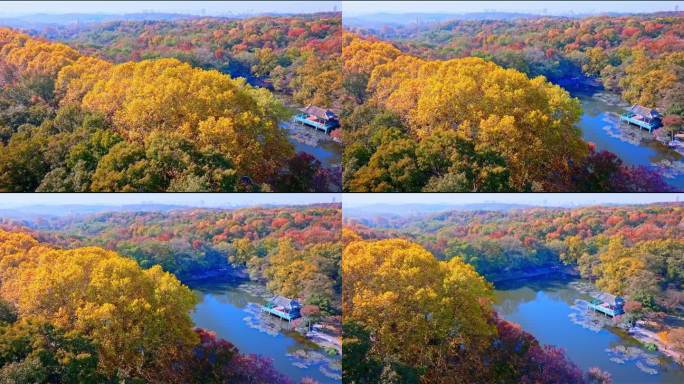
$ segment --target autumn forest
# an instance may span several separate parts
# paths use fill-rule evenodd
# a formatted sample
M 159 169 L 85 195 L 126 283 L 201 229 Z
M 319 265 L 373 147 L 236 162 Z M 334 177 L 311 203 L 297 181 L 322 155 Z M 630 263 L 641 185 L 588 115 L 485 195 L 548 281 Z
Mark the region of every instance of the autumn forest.
M 334 383 L 339 361 L 335 340 L 339 339 L 341 311 L 341 211 L 339 203 L 316 203 L 312 204 L 266 208 L 250 207 L 229 209 L 145 204 L 130 208 L 94 207 L 95 213 L 33 215 L 20 210 L 3 211 L 0 222 L 0 381 L 6 383 L 267 383 L 295 383 L 298 376 L 280 366 L 283 361 L 294 370 L 286 356 L 266 355 L 276 340 L 262 346 L 245 345 L 250 353 L 242 352 L 244 341 L 227 339 L 223 329 L 207 317 L 208 306 L 229 285 L 231 298 L 242 292 L 241 300 L 232 305 L 224 304 L 222 321 L 234 328 L 252 305 L 240 301 L 256 299 L 242 290 L 259 288 L 268 294 L 301 300 L 301 316 L 292 322 L 274 323 L 284 328 L 278 332 L 301 333 L 296 344 L 306 354 L 301 361 L 326 358 L 331 370 L 313 380 L 318 367 L 299 374 L 302 383 Z M 257 314 L 262 323 L 249 330 L 255 338 L 267 329 L 269 319 Z M 57 206 L 57 213 L 85 207 Z M 325 337 L 327 342 L 316 339 L 318 331 Z M 197 201 L 190 194 L 186 201 Z
M 684 329 L 681 322 L 684 244 L 682 234 L 684 207 L 678 202 L 626 206 L 616 194 L 603 199 L 613 204 L 570 208 L 509 204 L 525 197 L 494 198 L 502 202 L 470 205 L 459 202 L 459 194 L 430 214 L 423 196 L 407 194 L 389 198 L 392 202 L 379 213 L 363 198 L 352 199 L 364 208 L 352 209 L 345 203 L 344 251 L 342 261 L 345 344 L 344 369 L 350 383 L 396 382 L 435 383 L 664 383 L 677 382 L 682 376 L 681 362 L 684 350 Z M 612 296 L 625 301 L 617 315 L 599 313 Z M 554 194 L 535 196 L 555 202 L 559 199 Z M 611 339 L 604 352 L 601 343 L 603 338 Z M 446 200 L 444 196 L 430 195 L 433 200 Z M 404 209 L 398 201 L 414 204 Z
M 684 119 L 684 1 L 152 1 L 19 1 L 0 4 L 0 384 L 684 384 Z
M 621 15 L 545 16 L 533 13 L 481 13 L 431 19 L 431 13 L 385 21 L 381 14 L 360 19 L 337 12 L 223 17 L 172 14 L 125 16 L 84 23 L 14 22 L 0 30 L 0 189 L 9 192 L 38 191 L 91 191 L 338 192 L 664 192 L 684 189 L 684 128 L 681 11 L 654 11 Z
M 285 104 L 311 105 L 332 108 L 340 81 L 341 16 L 332 13 L 297 17 L 261 17 L 243 20 L 197 19 L 168 22 L 126 21 L 55 31 L 47 27 L 31 36 L 14 29 L 0 28 L 0 189 L 11 192 L 162 191 L 273 191 L 326 192 L 340 189 L 341 176 L 339 166 L 325 166 L 309 153 L 296 151 L 282 125 L 293 113 Z
M 658 109 L 664 128 L 654 131 L 665 141 L 682 130 L 684 68 L 681 63 L 684 43 L 682 14 L 672 12 L 629 16 L 555 17 L 530 16 L 501 20 L 483 15 L 481 20 L 468 19 L 402 24 L 355 24 L 352 17 L 345 35 L 342 52 L 345 90 L 348 98 L 344 113 L 343 136 L 347 144 L 344 161 L 344 190 L 361 192 L 487 192 L 508 191 L 623 192 L 666 191 L 674 187 L 662 174 L 676 166 L 681 154 L 672 153 L 674 162 L 662 163 L 662 167 L 628 164 L 634 150 L 618 154 L 596 147 L 602 142 L 586 139 L 587 131 L 606 127 L 577 128 L 584 118 L 580 94 L 599 91 L 625 103 Z M 632 131 L 617 119 L 615 128 L 633 136 L 639 133 L 638 127 Z M 676 149 L 676 139 L 667 144 Z M 619 119 L 616 113 L 606 118 Z M 645 137 L 643 142 L 656 139 Z

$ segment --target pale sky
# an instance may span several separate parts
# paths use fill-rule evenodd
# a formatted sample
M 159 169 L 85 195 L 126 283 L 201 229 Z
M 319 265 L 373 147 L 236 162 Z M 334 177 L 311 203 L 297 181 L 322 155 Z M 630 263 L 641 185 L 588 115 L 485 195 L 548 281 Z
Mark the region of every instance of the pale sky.
M 59 14 L 82 13 L 120 14 L 150 12 L 175 13 L 214 16 L 237 14 L 284 13 L 310 13 L 326 11 L 341 10 L 341 5 L 339 1 L 1 1 L 0 6 L 0 18 L 4 17 L 31 14 Z
M 307 13 L 336 10 L 343 10 L 345 15 L 351 16 L 378 13 L 466 13 L 492 11 L 540 13 L 552 15 L 575 13 L 629 12 L 638 12 L 673 11 L 677 5 L 680 10 L 684 10 L 684 1 L 503 1 L 3 1 L 0 11 L 0 18 L 10 16 L 41 13 L 55 14 L 76 13 L 96 13 L 115 14 L 136 13 L 153 11 L 158 12 L 216 16 L 222 15 L 272 13 Z
M 675 11 L 675 6 L 679 6 L 679 10 L 684 11 L 684 1 L 342 1 L 343 16 L 352 16 L 379 13 L 439 13 L 456 14 L 493 11 L 557 15 L 612 12 L 631 13 L 666 11 Z
M 144 203 L 178 205 L 205 207 L 218 207 L 264 205 L 300 205 L 320 203 L 341 202 L 341 194 L 329 193 L 234 193 L 132 193 L 35 193 L 2 193 L 0 199 L 0 209 L 9 209 L 26 206 L 48 205 L 128 205 Z
M 394 193 L 384 194 L 372 193 L 368 194 L 348 193 L 342 197 L 343 208 L 353 208 L 379 204 L 399 205 L 406 204 L 446 204 L 455 206 L 468 204 L 489 203 L 522 204 L 544 206 L 558 206 L 610 204 L 642 204 L 660 202 L 684 201 L 684 193 L 656 193 L 652 194 L 632 193 L 585 193 L 581 194 L 567 193 L 433 193 L 408 193 L 402 194 Z

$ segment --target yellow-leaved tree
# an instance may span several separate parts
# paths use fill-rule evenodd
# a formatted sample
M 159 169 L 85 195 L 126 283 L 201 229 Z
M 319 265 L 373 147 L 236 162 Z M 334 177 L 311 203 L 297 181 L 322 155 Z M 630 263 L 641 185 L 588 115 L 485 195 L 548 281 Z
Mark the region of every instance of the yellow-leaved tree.
M 96 82 L 100 80 L 111 68 L 112 64 L 106 61 L 93 57 L 83 56 L 74 62 L 62 68 L 58 74 L 55 83 L 55 89 L 61 95 L 61 104 L 77 103 L 79 104 L 86 93 L 92 89 Z
M 399 114 L 416 137 L 425 138 L 440 130 L 455 130 L 464 138 L 474 142 L 477 150 L 491 150 L 503 156 L 511 172 L 511 186 L 517 190 L 539 188 L 552 174 L 565 175 L 571 164 L 586 156 L 588 148 L 575 125 L 580 115 L 580 104 L 563 89 L 548 82 L 542 77 L 531 79 L 515 69 L 505 69 L 493 63 L 477 58 L 468 58 L 445 61 L 427 61 L 411 57 L 401 56 L 394 60 L 374 67 L 368 85 L 374 102 Z
M 6 28 L 0 28 L 0 58 L 9 63 L 16 66 L 23 72 L 38 75 L 53 77 L 59 72 L 61 68 L 75 61 L 80 57 L 79 53 L 65 44 L 49 42 L 33 38 L 25 34 Z
M 134 261 L 114 252 L 95 247 L 61 250 L 42 245 L 25 234 L 0 231 L 0 263 L 3 267 L 0 283 L 0 297 L 15 306 L 21 319 L 46 321 L 67 331 L 72 330 L 88 336 L 97 344 L 100 357 L 98 369 L 103 373 L 124 378 L 138 377 L 151 382 L 163 382 L 173 374 L 168 372 L 169 362 L 186 357 L 192 347 L 198 342 L 189 313 L 196 304 L 196 296 L 172 275 L 162 271 L 159 265 L 143 271 Z
M 263 269 L 263 274 L 267 281 L 267 285 L 270 290 L 284 296 L 299 298 L 307 298 L 313 294 L 324 295 L 328 297 L 333 297 L 333 282 L 326 276 L 325 269 L 336 269 L 336 266 L 320 265 L 327 259 L 319 256 L 327 251 L 339 254 L 339 249 L 330 243 L 318 244 L 307 249 L 297 249 L 289 238 L 279 239 L 277 249 L 268 256 Z
M 409 190 L 419 189 L 432 175 L 411 163 L 416 156 L 410 153 L 416 142 L 423 143 L 439 135 L 448 136 L 455 142 L 460 141 L 474 153 L 482 154 L 487 161 L 498 162 L 495 168 L 500 173 L 505 171 L 505 188 L 516 191 L 537 190 L 553 190 L 569 183 L 568 177 L 575 164 L 579 164 L 589 154 L 589 146 L 582 139 L 580 130 L 576 127 L 581 111 L 579 101 L 560 87 L 549 82 L 542 76 L 531 78 L 516 69 L 506 69 L 493 62 L 474 57 L 441 61 L 421 58 L 405 54 L 389 43 L 370 40 L 346 33 L 343 48 L 344 68 L 348 90 L 356 99 L 357 103 L 388 110 L 396 114 L 407 129 L 407 139 L 394 140 L 393 147 L 379 144 L 369 162 L 346 183 L 354 190 L 397 190 L 397 186 L 388 181 L 381 181 L 387 172 L 391 179 L 402 179 L 397 174 L 405 174 L 407 180 L 399 182 Z M 450 183 L 443 180 L 429 188 L 441 189 L 454 183 L 455 175 Z M 449 172 L 451 176 L 465 172 L 463 163 Z M 379 136 L 365 139 L 375 142 Z M 495 181 L 491 186 L 496 188 L 499 184 Z
M 231 158 L 240 176 L 248 175 L 258 182 L 263 182 L 276 174 L 295 151 L 283 131 L 277 125 L 287 114 L 281 103 L 268 91 L 251 87 L 242 79 L 234 79 L 217 71 L 198 69 L 174 59 L 161 59 L 120 64 L 95 72 L 100 79 L 93 84 L 88 77 L 83 81 L 79 76 L 77 83 L 69 82 L 62 84 L 67 94 L 78 95 L 91 86 L 82 99 L 82 108 L 104 114 L 121 134 L 132 141 L 143 142 L 145 138 L 153 132 L 178 132 L 184 137 L 197 143 L 199 147 L 220 151 Z M 61 78 L 65 79 L 70 76 L 65 69 Z
M 492 291 L 490 286 L 473 268 L 457 258 L 447 262 L 437 260 L 431 253 L 419 245 L 403 239 L 390 239 L 375 241 L 353 241 L 345 248 L 342 261 L 343 287 L 343 308 L 345 321 L 354 321 L 362 324 L 370 330 L 374 341 L 371 354 L 416 367 L 429 367 L 441 360 L 454 343 L 469 344 L 493 335 L 495 331 L 490 323 Z
M 337 91 L 342 89 L 342 84 L 341 59 L 333 60 L 323 60 L 313 53 L 307 53 L 302 65 L 297 67 L 295 71 L 295 76 L 292 82 L 292 86 L 294 90 L 293 96 L 295 100 L 303 104 L 312 104 L 327 107 L 332 107 L 335 102 L 337 102 L 340 96 Z
M 674 91 L 677 85 L 681 85 L 682 81 L 682 67 L 684 67 L 684 52 L 679 51 L 667 54 L 656 58 L 650 57 L 647 53 L 642 50 L 635 50 L 632 54 L 631 62 L 625 68 L 625 76 L 621 77 L 619 81 L 620 86 L 623 90 L 623 97 L 629 102 L 633 104 L 640 104 L 650 108 L 660 106 L 667 96 L 669 91 Z
M 350 33 L 343 34 L 343 42 L 342 57 L 344 65 L 344 70 L 349 73 L 361 73 L 369 75 L 376 66 L 391 61 L 402 54 L 396 47 L 389 43 L 377 41 L 372 41 L 359 38 L 355 35 Z

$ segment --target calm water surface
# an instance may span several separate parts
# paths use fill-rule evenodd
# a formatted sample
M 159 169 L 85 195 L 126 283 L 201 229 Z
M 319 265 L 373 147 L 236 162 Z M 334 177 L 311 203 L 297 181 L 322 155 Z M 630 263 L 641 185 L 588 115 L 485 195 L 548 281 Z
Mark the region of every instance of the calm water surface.
M 321 163 L 322 165 L 327 167 L 339 165 L 341 164 L 343 149 L 342 145 L 332 141 L 321 142 L 318 146 L 311 146 L 296 140 L 289 140 L 294 145 L 296 153 L 302 151 L 310 154 L 317 158 Z M 320 133 L 321 135 L 325 135 L 324 133 Z
M 590 285 L 579 280 L 565 279 L 536 279 L 502 284 L 497 284 L 495 307 L 502 318 L 520 324 L 522 328 L 535 336 L 541 343 L 554 345 L 565 349 L 567 356 L 583 370 L 596 366 L 612 374 L 614 384 L 629 383 L 684 383 L 684 367 L 678 366 L 661 353 L 645 351 L 638 342 L 620 329 L 608 325 L 605 317 L 592 314 L 586 307 L 586 301 L 591 298 L 586 289 Z
M 647 131 L 620 122 L 619 117 L 629 106 L 613 94 L 602 92 L 573 92 L 573 96 L 578 97 L 582 105 L 583 112 L 579 124 L 584 139 L 595 144 L 598 150 L 607 150 L 616 154 L 622 159 L 625 164 L 637 166 L 642 165 L 657 168 L 664 175 L 667 182 L 678 189 L 684 189 L 684 166 L 681 155 L 660 142 L 655 141 Z M 675 162 L 675 168 L 663 166 Z
M 291 378 L 296 383 L 305 377 L 313 378 L 322 384 L 340 383 L 341 366 L 339 358 L 327 356 L 324 351 L 296 332 L 289 332 L 283 329 L 287 323 L 265 315 L 260 312 L 259 305 L 263 304 L 268 294 L 261 286 L 249 283 L 243 283 L 207 281 L 200 284 L 194 284 L 192 288 L 200 300 L 192 316 L 196 325 L 214 332 L 237 346 L 242 353 L 258 354 L 272 359 L 277 370 Z

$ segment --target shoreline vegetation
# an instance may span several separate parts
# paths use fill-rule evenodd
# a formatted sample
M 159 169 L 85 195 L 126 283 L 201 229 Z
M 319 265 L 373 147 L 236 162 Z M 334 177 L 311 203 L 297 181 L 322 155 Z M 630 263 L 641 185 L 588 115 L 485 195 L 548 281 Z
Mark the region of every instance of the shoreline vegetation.
M 329 334 L 339 332 L 339 330 L 332 329 L 324 323 L 313 322 L 305 326 L 293 326 L 290 331 L 296 332 L 325 351 L 332 349 L 336 351 L 338 355 L 342 355 L 342 337 Z M 258 284 L 266 289 L 264 282 L 252 281 L 246 268 L 239 269 L 235 268 L 229 269 L 205 271 L 180 278 L 181 282 L 191 288 L 200 283 L 203 287 L 206 283 L 215 282 L 223 283 L 232 282 L 250 282 Z M 323 332 L 327 329 L 330 333 Z M 270 296 L 276 296 L 272 292 Z
M 684 366 L 684 351 L 675 350 L 662 335 L 668 330 L 665 320 L 660 320 L 656 319 L 647 322 L 642 320 L 636 321 L 631 325 L 614 322 L 614 326 L 620 327 L 636 340 L 638 340 L 646 349 L 649 344 L 657 346 L 657 350 L 671 358 L 679 365 Z M 506 272 L 494 275 L 485 275 L 486 280 L 495 286 L 500 283 L 521 282 L 530 279 L 554 277 L 568 277 L 581 279 L 581 275 L 577 268 L 569 265 L 560 264 L 546 267 L 538 267 L 531 270 L 517 271 Z M 676 318 L 678 323 L 684 323 L 684 315 Z M 648 328 L 660 329 L 660 332 L 654 332 Z
M 194 283 L 215 279 L 219 279 L 229 281 L 234 281 L 249 280 L 249 274 L 246 269 L 230 268 L 218 268 L 220 269 L 205 270 L 182 275 L 176 275 L 184 284 L 191 285 Z
M 501 283 L 520 282 L 531 279 L 554 277 L 568 277 L 580 279 L 582 277 L 576 267 L 561 264 L 552 266 L 535 268 L 532 270 L 506 272 L 495 275 L 485 275 L 486 280 L 495 286 Z M 623 325 L 620 323 L 614 323 L 615 326 L 625 329 L 629 335 L 646 347 L 650 344 L 657 346 L 657 350 L 671 358 L 679 365 L 684 366 L 684 352 L 676 350 L 665 341 L 663 337 L 645 327 L 647 323 L 642 320 L 638 320 L 632 325 Z M 664 321 L 653 320 L 651 325 L 661 329 L 664 329 Z M 677 318 L 684 323 L 684 316 Z
M 544 266 L 531 269 L 509 271 L 491 275 L 484 275 L 486 280 L 494 284 L 499 283 L 543 277 L 554 276 L 560 276 L 579 277 L 580 274 L 576 267 L 560 264 L 558 265 Z
M 298 153 L 279 123 L 288 119 L 289 113 L 279 99 L 284 97 L 299 105 L 315 105 L 332 109 L 340 80 L 338 48 L 341 42 L 341 16 L 338 12 L 310 15 L 237 19 L 211 17 L 160 21 L 114 21 L 40 30 L 29 29 L 33 36 L 9 28 L 0 28 L 0 111 L 0 190 L 9 192 L 40 191 L 219 191 L 260 191 L 333 192 L 341 190 L 341 170 L 337 164 L 324 165 L 305 148 Z M 310 142 L 319 152 L 328 150 Z
M 684 252 L 681 228 L 684 212 L 681 202 L 638 205 L 598 206 L 575 208 L 519 208 L 501 211 L 475 210 L 445 210 L 441 212 L 409 215 L 351 215 L 345 217 L 345 229 L 351 242 L 347 245 L 343 259 L 343 273 L 348 277 L 344 264 L 368 263 L 375 257 L 351 247 L 356 241 L 369 248 L 400 241 L 423 249 L 435 262 L 468 266 L 487 284 L 495 287 L 549 277 L 567 277 L 583 281 L 591 285 L 577 290 L 595 298 L 600 293 L 608 293 L 625 298 L 625 314 L 605 323 L 622 329 L 640 344 L 644 351 L 659 350 L 682 366 L 684 322 L 681 259 Z M 364 319 L 367 315 L 360 313 L 349 317 L 369 329 L 371 337 L 368 355 L 380 359 L 389 357 L 374 346 L 379 336 L 373 330 L 381 326 Z M 353 277 L 351 292 L 361 309 L 370 292 L 364 291 L 378 289 L 372 277 L 364 282 L 359 274 L 358 281 Z M 590 382 L 604 373 L 592 369 L 568 379 L 563 382 Z M 411 359 L 398 362 L 418 371 L 419 376 L 440 368 L 430 365 L 419 365 Z M 408 258 L 392 264 L 397 273 L 406 273 L 419 261 Z M 372 266 L 366 266 L 366 270 L 379 270 L 386 275 L 389 260 Z M 379 297 L 400 301 L 414 309 L 418 304 L 404 303 L 402 298 L 376 292 Z M 398 286 L 377 282 L 385 289 L 394 290 Z M 435 324 L 423 325 L 413 324 L 418 329 L 431 329 Z M 480 304 L 488 297 L 481 293 Z
M 655 319 L 650 321 L 638 320 L 631 324 L 623 323 L 618 320 L 611 322 L 612 326 L 619 328 L 627 332 L 631 337 L 640 342 L 643 348 L 648 349 L 650 345 L 655 345 L 659 351 L 670 358 L 679 365 L 684 367 L 684 351 L 675 350 L 662 336 L 662 332 L 667 330 L 665 319 Z M 543 279 L 557 277 L 582 279 L 579 272 L 575 267 L 564 265 L 556 265 L 558 266 L 544 267 L 537 268 L 532 271 L 514 271 L 509 274 L 490 277 L 485 275 L 486 280 L 495 286 L 501 283 L 512 283 L 517 282 L 521 283 L 529 279 L 533 281 L 539 278 Z M 677 322 L 684 323 L 684 316 L 676 317 Z M 655 332 L 649 328 L 660 329 L 660 332 Z
M 664 161 L 656 166 L 628 166 L 618 154 L 598 150 L 582 138 L 576 128 L 581 110 L 567 91 L 604 89 L 631 103 L 659 109 L 666 123 L 655 139 L 662 142 L 682 129 L 683 72 L 679 63 L 684 40 L 677 28 L 682 24 L 681 12 L 666 12 L 653 15 L 566 17 L 538 17 L 508 20 L 455 20 L 417 24 L 366 25 L 362 23 L 348 29 L 344 36 L 343 53 L 348 102 L 343 113 L 343 139 L 348 145 L 345 153 L 344 190 L 358 192 L 493 192 L 497 191 L 592 192 L 660 192 L 676 189 L 665 182 L 665 176 L 679 172 L 680 164 Z M 538 95 L 535 106 L 513 92 Z M 472 69 L 484 64 L 492 64 L 482 73 Z M 536 115 L 524 114 L 527 107 L 534 108 Z M 543 85 L 559 85 L 560 95 L 555 95 L 552 86 Z M 527 148 L 524 152 L 511 153 L 511 148 Z M 543 133 L 547 126 L 553 126 L 553 134 Z M 552 117 L 543 114 L 549 109 L 556 111 Z M 458 99 L 453 95 L 472 95 Z
M 584 94 L 588 93 L 592 95 L 596 93 L 602 93 L 607 96 L 601 98 L 610 100 L 616 98 L 622 103 L 628 103 L 616 90 L 610 90 L 605 88 L 600 78 L 594 76 L 582 75 L 567 80 L 561 79 L 555 80 L 554 83 L 569 91 L 575 97 L 577 97 L 576 93 Z M 671 132 L 662 127 L 656 130 L 652 133 L 641 135 L 642 131 L 640 127 L 629 126 L 628 129 L 633 130 L 639 134 L 641 140 L 657 142 L 667 147 L 672 140 Z M 653 164 L 651 168 L 657 169 L 661 175 L 670 172 L 680 172 L 683 165 L 672 161 L 668 161 L 665 163 Z M 674 148 L 669 149 L 674 151 L 684 158 L 684 146 L 678 146 Z M 619 120 L 619 115 L 615 114 L 615 119 L 620 126 L 627 124 Z M 626 112 L 628 107 L 621 108 Z
M 645 346 L 651 345 L 655 345 L 660 352 L 673 359 L 679 366 L 684 366 L 684 352 L 676 350 L 655 333 L 644 327 L 636 325 L 627 329 L 629 334 Z
M 209 376 L 236 383 L 293 383 L 274 369 L 270 361 L 259 355 L 243 355 L 227 340 L 220 339 L 210 329 L 193 331 L 189 314 L 198 300 L 188 287 L 210 280 L 256 282 L 266 294 L 300 299 L 302 315 L 291 324 L 298 337 L 319 346 L 324 354 L 337 354 L 341 351 L 340 264 L 341 207 L 339 203 L 320 203 L 301 206 L 222 209 L 216 208 L 184 208 L 165 211 L 119 211 L 57 217 L 33 214 L 25 219 L 3 218 L 0 222 L 0 248 L 8 250 L 0 253 L 0 264 L 7 265 L 0 280 L 0 351 L 2 347 L 5 300 L 11 313 L 16 310 L 21 319 L 32 319 L 24 306 L 31 304 L 16 297 L 19 285 L 9 282 L 29 276 L 29 272 L 16 275 L 17 252 L 28 252 L 26 268 L 32 267 L 31 258 L 40 256 L 39 247 L 59 253 L 81 255 L 94 263 L 101 263 L 104 255 L 144 274 L 159 274 L 178 286 L 185 296 L 158 299 L 166 305 L 174 305 L 175 300 L 187 299 L 188 303 L 169 311 L 159 310 L 178 317 L 167 321 L 168 327 L 188 327 L 177 332 L 186 332 L 189 340 L 181 355 L 169 354 L 170 362 L 157 362 L 165 366 L 159 374 L 170 375 L 162 378 L 144 372 L 120 371 L 125 364 L 109 355 L 94 354 L 95 362 L 90 368 L 93 373 L 113 377 L 113 370 L 103 370 L 105 366 L 118 371 L 116 378 L 142 378 L 147 382 L 212 382 Z M 32 282 L 37 296 L 43 284 L 76 284 L 80 282 L 61 275 L 77 269 L 83 276 L 85 286 L 68 287 L 80 297 L 96 287 L 97 268 L 70 266 L 71 258 L 64 256 L 65 268 L 51 279 Z M 127 305 L 139 303 L 126 292 L 117 296 L 121 301 L 106 303 L 107 296 L 75 300 L 75 308 L 98 300 L 94 315 L 112 316 L 125 322 Z M 189 380 L 179 378 L 187 372 L 175 372 L 172 368 L 182 364 L 205 364 L 188 370 L 187 374 L 199 369 L 208 375 Z M 113 276 L 108 282 L 112 289 L 137 289 L 133 281 L 119 286 Z M 120 346 L 134 345 L 139 341 L 135 333 L 121 339 Z M 222 360 L 196 361 L 192 359 L 227 353 Z M 161 296 L 172 293 L 150 283 L 148 287 Z M 56 310 L 46 318 L 62 321 L 61 312 Z M 35 299 L 37 303 L 54 299 L 48 293 Z M 30 237 L 33 250 L 22 250 Z M 138 314 L 148 316 L 144 306 Z M 51 289 L 54 295 L 61 295 L 59 289 Z M 175 338 L 167 339 L 170 349 Z M 82 336 L 90 339 L 93 335 L 87 332 Z M 95 342 L 105 342 L 108 334 Z M 76 310 L 76 318 L 84 315 Z M 44 268 L 54 268 L 48 262 Z M 64 328 L 64 322 L 54 323 Z
M 679 365 L 684 366 L 684 351 L 678 351 L 673 348 L 661 334 L 669 329 L 665 325 L 665 320 L 660 320 L 656 319 L 648 322 L 641 320 L 635 321 L 633 325 L 624 324 L 619 322 L 614 322 L 614 325 L 623 329 L 636 340 L 638 340 L 646 349 L 649 344 L 657 346 L 657 350 L 671 358 Z M 581 279 L 581 275 L 577 268 L 569 265 L 560 264 L 546 267 L 538 267 L 531 270 L 505 272 L 497 275 L 485 275 L 486 280 L 495 286 L 500 283 L 521 282 L 531 279 L 554 277 L 567 277 Z M 684 315 L 676 318 L 678 323 L 684 323 Z M 660 332 L 655 332 L 649 329 L 648 324 L 653 328 L 660 329 Z

